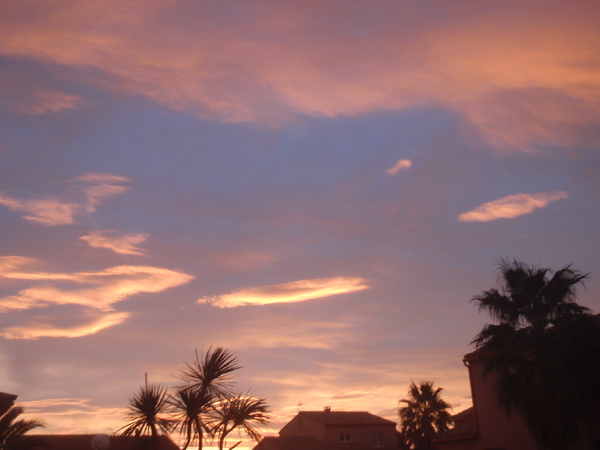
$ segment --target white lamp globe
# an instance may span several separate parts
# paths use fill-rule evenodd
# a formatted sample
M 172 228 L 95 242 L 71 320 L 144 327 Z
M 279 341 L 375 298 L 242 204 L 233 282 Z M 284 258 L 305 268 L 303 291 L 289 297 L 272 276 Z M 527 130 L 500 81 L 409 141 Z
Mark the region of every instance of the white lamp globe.
M 94 436 L 91 442 L 91 446 L 92 450 L 106 450 L 109 448 L 110 444 L 110 440 L 108 436 L 104 434 L 100 434 L 95 436 Z

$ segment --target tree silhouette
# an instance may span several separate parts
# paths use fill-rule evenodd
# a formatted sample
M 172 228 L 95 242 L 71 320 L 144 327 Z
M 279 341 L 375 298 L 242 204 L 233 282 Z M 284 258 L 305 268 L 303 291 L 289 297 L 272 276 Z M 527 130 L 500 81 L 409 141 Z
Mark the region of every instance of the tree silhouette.
M 130 400 L 129 411 L 127 417 L 128 423 L 118 431 L 127 436 L 140 436 L 150 434 L 154 446 L 159 433 L 168 433 L 177 428 L 183 439 L 183 450 L 193 446 L 201 450 L 205 441 L 213 440 L 218 436 L 221 449 L 226 438 L 234 429 L 242 428 L 253 440 L 260 437 L 255 424 L 264 423 L 268 420 L 266 413 L 267 406 L 264 399 L 254 399 L 249 396 L 234 395 L 232 373 L 240 368 L 237 358 L 227 349 L 221 347 L 211 348 L 203 355 L 199 356 L 197 351 L 194 362 L 185 364 L 179 375 L 181 383 L 169 391 L 161 385 L 146 385 Z
M 27 420 L 23 419 L 16 419 L 24 412 L 24 408 L 20 406 L 16 406 L 9 409 L 0 417 L 0 450 L 2 450 L 10 448 L 12 442 L 17 438 L 36 428 L 44 426 L 42 421 L 35 419 L 31 419 Z
M 499 403 L 509 415 L 514 410 L 522 414 L 538 446 L 560 450 L 565 449 L 578 438 L 580 425 L 589 415 L 600 399 L 600 324 L 597 316 L 592 315 L 588 309 L 576 303 L 575 287 L 588 276 L 567 266 L 551 274 L 549 269 L 526 265 L 522 262 L 503 260 L 499 265 L 501 286 L 483 292 L 472 299 L 482 310 L 487 311 L 498 324 L 486 324 L 473 341 L 479 354 L 484 358 L 484 376 L 493 374 Z
M 176 426 L 180 429 L 180 433 L 184 436 L 183 450 L 185 450 L 191 445 L 195 445 L 202 449 L 203 434 L 210 433 L 212 427 L 212 421 L 209 415 L 213 412 L 215 397 L 202 392 L 201 390 L 187 387 L 182 387 L 177 390 L 171 401 L 175 411 Z
M 261 436 L 257 429 L 257 425 L 268 423 L 267 406 L 265 399 L 257 399 L 247 395 L 239 395 L 235 397 L 226 399 L 221 402 L 217 411 L 217 420 L 214 432 L 218 436 L 219 446 L 219 450 L 223 450 L 227 436 L 236 429 L 241 429 L 254 440 L 258 441 Z
M 119 430 L 125 436 L 134 436 L 139 437 L 150 434 L 153 448 L 156 448 L 159 432 L 168 434 L 173 426 L 173 419 L 169 418 L 170 409 L 169 396 L 166 388 L 158 383 L 142 386 L 139 390 L 130 400 L 129 409 L 127 416 L 128 423 Z
M 398 410 L 401 422 L 401 434 L 408 448 L 419 450 L 428 450 L 433 449 L 431 439 L 437 432 L 446 431 L 452 423 L 451 417 L 448 409 L 452 407 L 439 396 L 443 388 L 434 388 L 432 381 L 424 381 L 418 386 L 412 381 L 408 393 L 408 398 L 399 401 L 406 404 Z
M 203 358 L 199 358 L 197 352 L 195 360 L 192 364 L 187 363 L 182 371 L 182 379 L 191 387 L 216 397 L 221 397 L 230 394 L 232 390 L 232 384 L 231 373 L 241 368 L 238 364 L 237 359 L 230 350 L 221 347 L 214 348 L 216 349 L 209 348 Z
M 210 348 L 201 359 L 196 352 L 196 358 L 192 364 L 187 363 L 181 373 L 181 378 L 187 384 L 178 388 L 172 403 L 178 413 L 177 421 L 181 434 L 185 436 L 184 450 L 190 445 L 196 444 L 200 450 L 202 449 L 205 435 L 212 432 L 214 419 L 215 403 L 231 395 L 233 383 L 231 377 L 231 373 L 240 368 L 236 357 L 228 350 L 220 347 L 214 349 Z

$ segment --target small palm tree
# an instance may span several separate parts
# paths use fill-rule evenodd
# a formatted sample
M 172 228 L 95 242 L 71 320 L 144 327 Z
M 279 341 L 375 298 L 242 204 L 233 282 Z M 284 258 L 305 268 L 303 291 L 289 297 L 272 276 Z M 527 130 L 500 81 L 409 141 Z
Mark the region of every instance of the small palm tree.
M 420 450 L 428 450 L 432 449 L 431 439 L 436 433 L 448 430 L 452 423 L 451 416 L 448 410 L 452 407 L 439 396 L 443 388 L 434 388 L 432 381 L 424 381 L 418 386 L 412 381 L 408 393 L 408 399 L 403 399 L 399 401 L 406 404 L 398 410 L 401 421 L 401 433 L 408 448 Z
M 163 433 L 169 433 L 173 425 L 173 420 L 168 417 L 170 410 L 169 397 L 166 388 L 158 384 L 152 384 L 141 387 L 139 390 L 130 400 L 129 411 L 126 417 L 128 423 L 119 430 L 126 436 L 134 436 L 139 437 L 150 433 L 152 444 L 156 449 L 156 443 L 159 435 L 159 431 Z
M 269 419 L 267 412 L 268 407 L 265 399 L 257 399 L 247 395 L 239 395 L 235 397 L 223 400 L 217 410 L 217 423 L 213 432 L 218 436 L 219 443 L 218 450 L 223 450 L 227 436 L 236 429 L 241 429 L 253 440 L 258 441 L 261 436 L 257 429 L 258 425 L 267 423 Z M 236 447 L 241 442 L 239 442 L 230 448 Z
M 27 420 L 23 419 L 15 420 L 24 412 L 24 408 L 20 406 L 15 406 L 10 409 L 0 417 L 0 449 L 3 450 L 9 447 L 13 440 L 23 435 L 36 428 L 45 426 L 42 421 L 35 419 L 31 419 Z
M 240 368 L 236 357 L 228 350 L 219 346 L 214 349 L 210 348 L 201 358 L 196 351 L 196 357 L 193 363 L 187 363 L 181 371 L 181 379 L 185 384 L 179 387 L 174 398 L 171 402 L 178 414 L 177 421 L 181 434 L 185 436 L 184 449 L 191 445 L 196 444 L 199 450 L 203 447 L 204 437 L 212 431 L 214 406 L 216 402 L 231 395 L 232 391 L 232 382 L 231 373 Z
M 508 414 L 515 410 L 521 413 L 538 446 L 554 449 L 564 449 L 579 436 L 580 423 L 587 418 L 600 399 L 600 324 L 597 316 L 592 315 L 588 309 L 576 303 L 575 288 L 588 276 L 567 266 L 550 275 L 549 269 L 526 265 L 522 262 L 503 260 L 499 266 L 501 286 L 483 292 L 472 299 L 480 309 L 486 311 L 499 323 L 486 325 L 473 341 L 479 353 L 484 359 L 484 375 L 493 374 L 498 401 Z
M 190 445 L 196 445 L 201 448 L 205 433 L 210 433 L 212 424 L 210 418 L 210 414 L 213 410 L 215 399 L 212 395 L 206 393 L 192 387 L 180 387 L 176 392 L 171 402 L 176 415 L 176 421 L 175 426 L 179 428 L 181 433 L 185 438 L 182 450 L 186 450 Z

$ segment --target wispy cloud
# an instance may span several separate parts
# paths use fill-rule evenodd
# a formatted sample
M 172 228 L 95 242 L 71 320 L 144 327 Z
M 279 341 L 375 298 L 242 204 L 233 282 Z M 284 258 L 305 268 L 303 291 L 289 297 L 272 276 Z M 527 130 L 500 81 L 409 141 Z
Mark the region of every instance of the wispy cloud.
M 26 114 L 37 115 L 46 114 L 50 112 L 57 112 L 69 109 L 76 109 L 81 103 L 81 98 L 67 94 L 63 92 L 50 90 L 45 92 L 40 92 L 35 97 L 31 97 L 28 102 L 21 102 L 15 105 L 16 109 Z
M 0 298 L 0 312 L 21 311 L 42 308 L 50 309 L 49 313 L 25 324 L 18 324 L 4 329 L 0 334 L 7 338 L 34 339 L 40 337 L 60 336 L 65 337 L 77 337 L 92 334 L 111 326 L 121 323 L 131 315 L 126 312 L 115 313 L 112 305 L 140 293 L 157 293 L 188 282 L 195 277 L 182 272 L 151 266 L 115 266 L 100 271 L 65 273 L 51 273 L 24 269 L 34 265 L 36 260 L 20 257 L 0 257 L 0 278 L 33 282 L 35 284 L 11 295 Z M 84 314 L 79 310 L 69 316 L 72 320 L 66 325 L 62 322 L 57 324 L 57 318 L 64 319 L 63 312 L 53 315 L 53 309 L 65 305 L 74 305 L 84 308 Z
M 401 170 L 409 168 L 412 166 L 412 161 L 408 159 L 401 159 L 397 161 L 395 165 L 386 170 L 387 174 L 394 175 L 401 171 Z
M 20 199 L 12 197 L 5 193 L 0 191 L 0 204 L 14 211 L 26 213 L 21 217 L 27 220 L 42 225 L 49 226 L 68 225 L 77 223 L 78 219 L 92 214 L 103 201 L 112 196 L 125 192 L 129 188 L 121 184 L 131 181 L 127 178 L 106 174 L 88 174 L 71 181 L 75 184 L 72 190 L 61 196 L 44 196 L 34 199 Z
M 363 391 L 349 391 L 351 392 L 347 392 L 334 395 L 332 397 L 333 400 L 350 400 L 361 399 L 367 397 L 371 395 L 369 392 Z
M 139 233 L 123 235 L 115 235 L 117 231 L 111 230 L 97 230 L 88 235 L 79 237 L 93 247 L 109 249 L 116 253 L 127 255 L 146 255 L 146 252 L 137 246 L 147 240 L 148 234 L 144 233 Z
M 572 8 L 573 21 L 563 21 L 563 8 L 558 4 L 548 5 L 542 16 L 532 6 L 519 11 L 520 23 L 508 22 L 511 13 L 500 19 L 495 5 L 473 9 L 465 4 L 453 6 L 441 34 L 434 32 L 440 26 L 439 17 L 423 7 L 407 8 L 401 3 L 384 3 L 371 9 L 368 16 L 346 9 L 337 16 L 338 27 L 330 27 L 326 9 L 319 3 L 299 9 L 293 2 L 282 2 L 276 7 L 236 5 L 238 14 L 248 17 L 246 23 L 222 20 L 219 11 L 185 3 L 170 10 L 171 17 L 181 17 L 178 34 L 160 20 L 165 7 L 157 1 L 147 2 L 141 16 L 136 5 L 124 5 L 114 10 L 88 4 L 80 5 L 69 1 L 53 4 L 42 11 L 24 16 L 13 6 L 3 6 L 0 22 L 3 31 L 0 52 L 8 57 L 47 61 L 65 67 L 94 67 L 98 72 L 87 77 L 85 82 L 104 85 L 108 76 L 113 89 L 146 96 L 172 108 L 231 121 L 259 121 L 272 123 L 301 114 L 332 116 L 360 114 L 373 111 L 408 108 L 426 103 L 444 105 L 458 110 L 482 128 L 491 141 L 515 146 L 535 140 L 549 143 L 561 138 L 555 127 L 573 125 L 573 111 L 578 122 L 597 123 L 600 102 L 596 64 L 590 63 L 597 52 L 598 31 L 588 20 L 576 20 L 598 14 L 594 4 Z M 549 105 L 527 94 L 520 115 L 513 115 L 512 100 L 504 95 L 513 91 L 516 96 L 541 90 L 555 93 L 556 102 Z M 98 25 L 92 35 L 87 28 L 77 25 L 93 18 Z M 490 108 L 489 95 L 495 96 L 497 108 Z M 72 105 L 72 99 L 59 99 L 58 104 Z M 391 26 L 392 20 L 401 21 L 405 26 Z M 485 28 L 470 26 L 475 23 L 487 23 Z M 131 16 L 139 17 L 134 23 L 125 19 Z M 361 28 L 370 33 L 347 31 Z
M 38 73 L 24 72 L 26 73 L 7 70 L 5 66 L 0 76 L 0 94 L 3 98 L 3 104 L 20 113 L 30 115 L 40 115 L 50 113 L 54 113 L 77 108 L 82 104 L 82 98 L 65 92 L 52 86 L 50 78 L 41 79 Z
M 557 191 L 550 193 L 526 193 L 507 196 L 481 205 L 474 209 L 459 215 L 458 220 L 462 222 L 485 222 L 500 219 L 506 219 L 513 218 L 530 213 L 538 209 L 542 208 L 555 201 L 568 198 L 568 193 L 561 191 Z
M 48 398 L 40 400 L 19 402 L 25 409 L 28 416 L 33 417 L 42 417 L 47 418 L 45 432 L 52 433 L 56 432 L 77 434 L 86 433 L 97 433 L 101 432 L 111 434 L 119 423 L 120 419 L 126 412 L 126 408 L 110 408 L 93 405 L 88 398 Z M 81 419 L 90 417 L 88 421 Z
M 42 307 L 52 304 L 59 305 L 72 304 L 81 305 L 100 310 L 109 311 L 113 304 L 139 293 L 159 292 L 188 282 L 195 277 L 184 273 L 159 267 L 145 266 L 117 266 L 94 272 L 52 273 L 29 271 L 17 271 L 14 264 L 31 264 L 34 260 L 16 257 L 7 257 L 8 263 L 4 265 L 5 270 L 0 272 L 0 277 L 11 279 L 38 281 L 46 282 L 23 290 L 13 296 L 0 298 L 0 310 L 29 309 L 35 307 Z M 65 282 L 73 283 L 75 287 L 70 289 L 66 286 Z
M 285 283 L 246 288 L 229 294 L 213 297 L 204 297 L 198 300 L 198 303 L 207 303 L 220 308 L 230 308 L 249 305 L 264 305 L 278 303 L 301 302 L 335 295 L 359 291 L 369 288 L 365 280 L 360 278 L 338 277 L 325 278 L 296 281 Z
M 115 312 L 113 313 L 102 313 L 98 314 L 92 319 L 81 322 L 73 320 L 69 326 L 63 326 L 49 323 L 47 315 L 38 321 L 33 320 L 24 325 L 19 325 L 6 328 L 0 331 L 0 336 L 9 339 L 29 339 L 33 340 L 44 337 L 63 337 L 72 338 L 85 336 L 93 334 L 105 329 L 122 323 L 132 315 L 128 312 Z

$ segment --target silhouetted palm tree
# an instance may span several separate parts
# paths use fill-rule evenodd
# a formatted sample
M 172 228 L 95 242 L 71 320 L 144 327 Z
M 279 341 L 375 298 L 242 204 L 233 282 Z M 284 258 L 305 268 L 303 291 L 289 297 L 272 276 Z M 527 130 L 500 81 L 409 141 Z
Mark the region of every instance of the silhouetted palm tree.
M 214 432 L 218 437 L 219 441 L 219 450 L 223 450 L 227 436 L 233 431 L 238 429 L 242 430 L 255 441 L 259 440 L 261 436 L 257 429 L 258 425 L 267 423 L 269 419 L 267 412 L 268 407 L 265 399 L 257 399 L 247 395 L 239 395 L 233 398 L 224 399 L 220 404 L 217 410 L 217 420 Z M 239 442 L 230 448 L 236 447 L 241 442 Z
M 473 341 L 484 361 L 484 375 L 494 374 L 498 402 L 510 414 L 514 409 L 522 414 L 538 446 L 565 450 L 579 435 L 579 425 L 600 401 L 600 322 L 587 308 L 576 304 L 575 287 L 588 276 L 567 266 L 549 276 L 551 270 L 527 265 L 520 262 L 503 260 L 500 264 L 501 288 L 486 290 L 472 299 L 481 309 L 487 311 L 499 323 L 486 325 Z
M 160 432 L 165 434 L 169 433 L 173 425 L 173 421 L 168 415 L 170 411 L 169 397 L 166 388 L 158 384 L 152 384 L 141 387 L 139 390 L 130 400 L 129 411 L 127 414 L 128 423 L 119 430 L 126 436 L 135 436 L 139 437 L 145 435 L 150 434 L 153 447 L 155 445 Z
M 42 421 L 35 419 L 22 419 L 16 420 L 24 412 L 24 408 L 20 406 L 10 407 L 10 409 L 0 417 L 0 449 L 2 450 L 10 448 L 11 442 L 15 439 L 23 435 L 36 428 L 44 426 Z
M 196 445 L 201 449 L 203 438 L 205 433 L 209 433 L 212 428 L 212 422 L 210 418 L 210 414 L 213 410 L 215 399 L 212 395 L 203 392 L 199 389 L 188 387 L 182 387 L 177 390 L 171 401 L 175 411 L 176 417 L 176 426 L 179 427 L 181 434 L 185 436 L 183 450 L 185 450 L 191 445 Z
M 230 396 L 232 391 L 232 384 L 231 373 L 240 368 L 236 357 L 228 350 L 220 347 L 214 349 L 210 348 L 202 358 L 196 353 L 196 360 L 191 364 L 186 364 L 182 372 L 181 378 L 186 384 L 178 388 L 172 403 L 178 412 L 178 424 L 180 431 L 185 437 L 184 448 L 195 443 L 201 450 L 206 433 L 213 429 L 213 415 L 215 402 Z
M 451 417 L 448 409 L 452 407 L 439 396 L 443 388 L 434 388 L 432 381 L 424 381 L 418 386 L 412 381 L 408 393 L 408 399 L 403 399 L 399 402 L 407 404 L 399 409 L 399 414 L 401 421 L 401 434 L 404 438 L 406 445 L 410 448 L 420 450 L 430 450 L 432 447 L 431 440 L 435 433 L 448 430 L 452 423 Z
M 189 386 L 211 395 L 218 397 L 225 396 L 231 393 L 232 381 L 230 375 L 232 372 L 241 368 L 238 364 L 237 358 L 228 350 L 221 347 L 214 348 L 216 349 L 209 348 L 203 358 L 199 358 L 197 352 L 195 362 L 191 364 L 187 363 L 182 371 L 182 378 Z

